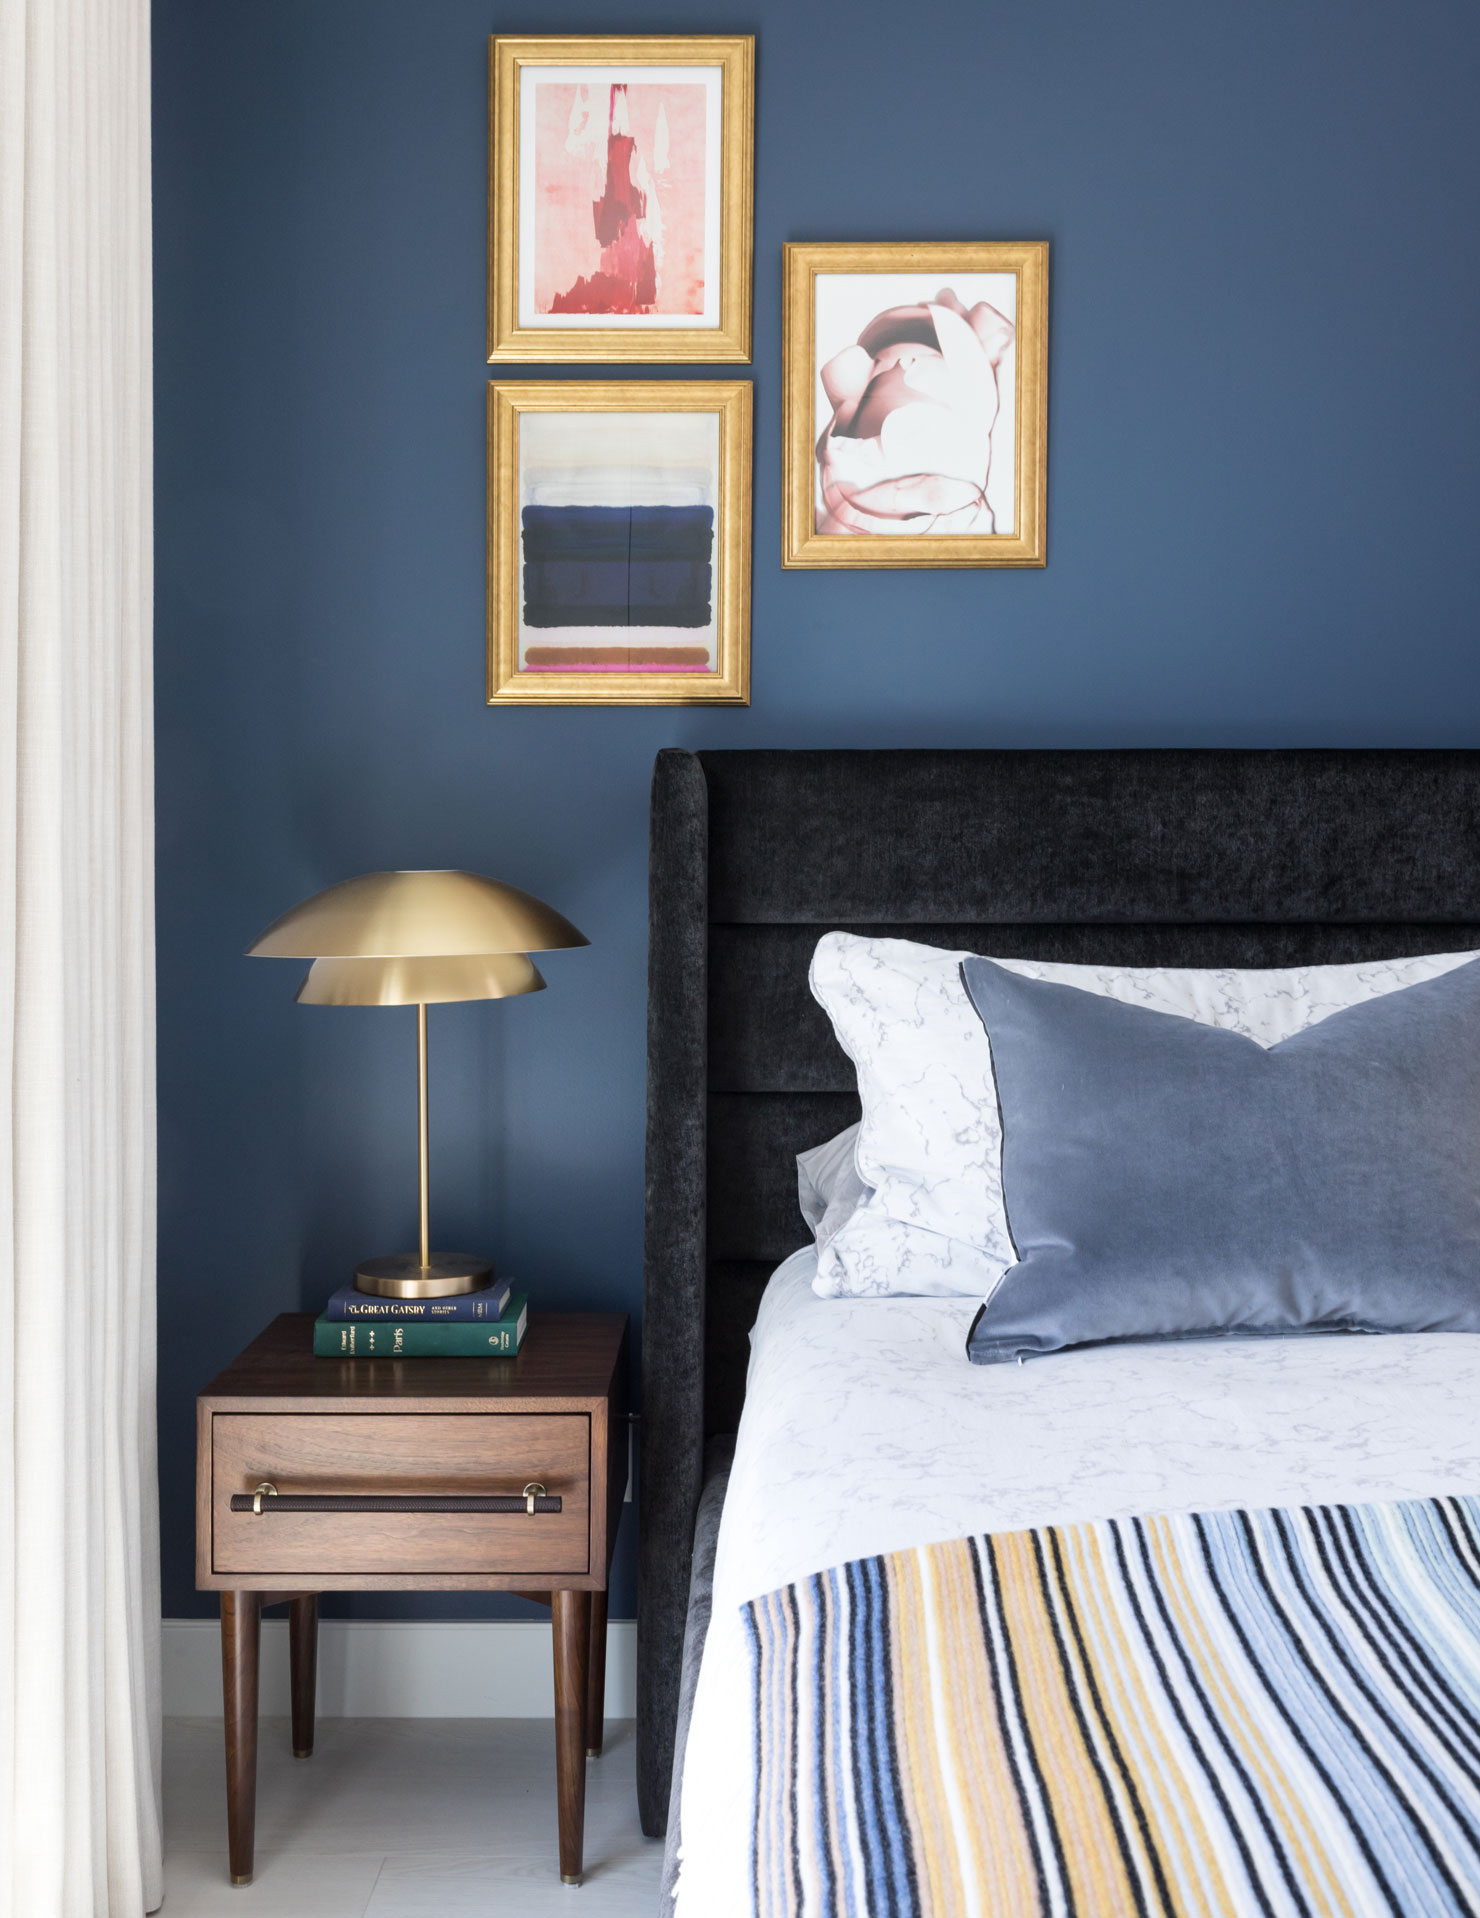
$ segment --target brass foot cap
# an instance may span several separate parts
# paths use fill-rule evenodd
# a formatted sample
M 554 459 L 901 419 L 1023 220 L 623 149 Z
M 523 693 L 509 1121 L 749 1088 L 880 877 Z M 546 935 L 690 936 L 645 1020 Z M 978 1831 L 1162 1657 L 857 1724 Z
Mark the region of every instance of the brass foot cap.
M 309 1759 L 313 1754 L 313 1748 L 309 1747 L 302 1749 L 293 1748 L 293 1754 L 294 1759 Z
M 576 1875 L 571 1875 L 561 1874 L 561 1883 L 568 1886 L 580 1887 L 582 1883 L 582 1876 L 578 1874 Z
M 242 1887 L 251 1884 L 253 1877 L 253 1873 L 249 1872 L 244 1874 L 230 1874 L 230 1882 L 233 1887 Z
M 587 1748 L 586 1756 L 589 1758 L 599 1758 L 602 1754 L 602 1748 L 599 1746 Z

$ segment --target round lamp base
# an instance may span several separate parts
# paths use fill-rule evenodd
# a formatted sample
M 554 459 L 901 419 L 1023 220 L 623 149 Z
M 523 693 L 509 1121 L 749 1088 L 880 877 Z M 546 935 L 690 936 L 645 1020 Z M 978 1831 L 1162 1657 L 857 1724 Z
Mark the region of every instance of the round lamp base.
M 355 1287 L 363 1293 L 386 1297 L 429 1298 L 453 1296 L 476 1291 L 487 1285 L 493 1277 L 493 1262 L 467 1254 L 432 1253 L 424 1266 L 415 1254 L 390 1255 L 365 1261 L 356 1269 Z

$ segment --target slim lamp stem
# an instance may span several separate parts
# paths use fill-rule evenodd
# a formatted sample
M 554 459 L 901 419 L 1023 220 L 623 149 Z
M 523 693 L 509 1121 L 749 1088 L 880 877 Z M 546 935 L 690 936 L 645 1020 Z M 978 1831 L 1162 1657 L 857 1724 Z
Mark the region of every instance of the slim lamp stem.
M 429 1263 L 429 1164 L 427 1006 L 424 1002 L 417 1005 L 418 1027 L 418 1112 L 419 1134 L 420 1244 L 420 1264 L 425 1269 Z
M 426 1000 L 406 1000 L 417 1008 L 418 1068 L 419 1252 L 390 1255 L 364 1261 L 355 1269 L 358 1290 L 386 1298 L 431 1298 L 451 1296 L 477 1290 L 492 1276 L 491 1262 L 468 1255 L 432 1252 L 429 1225 L 429 1056 Z M 436 992 L 436 981 L 427 981 L 426 990 Z

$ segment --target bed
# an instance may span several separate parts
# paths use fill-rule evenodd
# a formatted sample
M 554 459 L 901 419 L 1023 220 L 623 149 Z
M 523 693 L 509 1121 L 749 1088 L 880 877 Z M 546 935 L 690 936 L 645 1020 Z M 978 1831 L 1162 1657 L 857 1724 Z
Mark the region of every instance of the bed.
M 1135 965 L 1270 967 L 1480 947 L 1480 763 L 1465 752 L 663 752 L 655 770 L 652 825 L 647 1224 L 639 1635 L 639 1791 L 644 1829 L 676 1837 L 684 1743 L 695 1724 L 684 1839 L 710 1859 L 680 1879 L 680 1918 L 722 1911 L 726 1872 L 750 1870 L 733 1780 L 704 1783 L 743 1703 L 732 1645 L 727 1695 L 717 1645 L 734 1630 L 735 1602 L 843 1560 L 971 1532 L 1303 1498 L 1419 1499 L 1480 1489 L 1480 1449 L 1469 1434 L 1476 1373 L 1461 1339 L 1358 1341 L 1337 1360 L 1308 1340 L 1248 1351 L 1084 1354 L 988 1393 L 959 1354 L 971 1313 L 959 1300 L 823 1301 L 810 1294 L 794 1157 L 858 1117 L 854 1073 L 806 985 L 817 938 L 834 927 L 1013 957 Z M 959 1376 L 966 1410 L 941 1422 L 891 1419 L 861 1362 L 888 1321 L 889 1390 L 940 1400 Z M 971 1446 L 1002 1445 L 1019 1460 L 984 1496 L 971 1488 Z M 764 1385 L 735 1450 L 749 1365 Z M 942 1465 L 954 1441 L 966 1448 L 958 1471 Z M 765 1295 L 754 1360 L 749 1335 Z

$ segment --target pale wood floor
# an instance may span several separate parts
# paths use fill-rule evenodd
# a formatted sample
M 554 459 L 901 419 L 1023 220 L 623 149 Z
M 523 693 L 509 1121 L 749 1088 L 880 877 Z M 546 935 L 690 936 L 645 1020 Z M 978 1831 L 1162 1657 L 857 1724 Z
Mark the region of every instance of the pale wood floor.
M 227 1880 L 221 1720 L 170 1719 L 165 1727 L 165 1918 L 247 1918 L 253 1911 L 281 1918 L 459 1918 L 511 1913 L 516 1918 L 657 1918 L 662 1845 L 640 1836 L 634 1791 L 634 1742 L 631 1722 L 609 1723 L 604 1757 L 588 1763 L 584 1886 L 562 1887 L 556 1865 L 553 1723 L 546 1720 L 320 1720 L 313 1759 L 291 1759 L 286 1719 L 262 1719 L 259 1764 L 256 1878 L 249 1888 L 232 1888 Z

